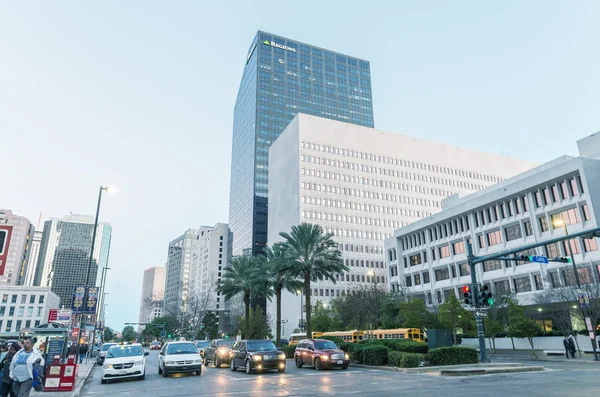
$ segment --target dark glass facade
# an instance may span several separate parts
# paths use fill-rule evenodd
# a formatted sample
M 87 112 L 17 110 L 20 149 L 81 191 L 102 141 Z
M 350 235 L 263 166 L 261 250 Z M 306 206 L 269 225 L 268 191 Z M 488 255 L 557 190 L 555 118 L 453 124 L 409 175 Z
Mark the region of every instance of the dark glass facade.
M 233 255 L 239 255 L 245 252 L 256 254 L 262 251 L 267 241 L 268 148 L 298 112 L 374 128 L 370 71 L 370 62 L 259 31 L 249 49 L 234 110 L 229 223 L 233 236 Z

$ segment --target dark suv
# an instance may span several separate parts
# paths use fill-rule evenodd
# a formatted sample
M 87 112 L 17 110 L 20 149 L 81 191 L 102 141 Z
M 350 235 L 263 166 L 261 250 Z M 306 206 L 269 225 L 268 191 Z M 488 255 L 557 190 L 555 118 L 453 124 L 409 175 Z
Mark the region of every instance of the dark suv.
M 212 340 L 209 346 L 205 348 L 203 353 L 204 365 L 207 366 L 211 360 L 218 369 L 223 364 L 229 364 L 229 351 L 235 341 L 230 339 L 216 339 Z
M 286 356 L 284 352 L 277 349 L 273 341 L 269 340 L 242 340 L 235 343 L 231 349 L 230 368 L 232 371 L 236 371 L 238 367 L 243 367 L 248 375 L 255 370 L 276 369 L 282 374 L 286 368 Z
M 295 350 L 294 359 L 297 368 L 302 368 L 303 365 L 309 365 L 318 370 L 325 368 L 339 367 L 345 370 L 349 367 L 349 356 L 337 347 L 335 343 L 331 341 L 322 339 L 318 339 L 310 340 L 308 339 L 299 341 Z

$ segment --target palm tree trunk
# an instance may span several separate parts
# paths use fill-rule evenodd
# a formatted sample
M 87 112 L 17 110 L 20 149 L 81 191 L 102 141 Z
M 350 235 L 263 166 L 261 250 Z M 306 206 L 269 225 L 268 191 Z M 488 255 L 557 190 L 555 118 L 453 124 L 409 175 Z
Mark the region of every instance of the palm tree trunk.
M 311 298 L 310 294 L 311 290 L 310 282 L 311 282 L 310 278 L 310 274 L 305 274 L 304 286 L 305 290 L 305 300 L 306 322 L 306 331 L 307 339 L 310 339 L 312 336 L 312 321 L 311 317 L 312 313 L 311 302 Z
M 276 346 L 279 346 L 280 342 L 281 334 L 281 301 L 282 289 L 277 287 L 275 292 L 276 294 L 276 322 L 277 320 L 276 329 Z
M 247 339 L 249 338 L 250 322 L 250 292 L 248 291 L 244 291 L 245 316 L 245 319 L 244 334 L 243 338 Z

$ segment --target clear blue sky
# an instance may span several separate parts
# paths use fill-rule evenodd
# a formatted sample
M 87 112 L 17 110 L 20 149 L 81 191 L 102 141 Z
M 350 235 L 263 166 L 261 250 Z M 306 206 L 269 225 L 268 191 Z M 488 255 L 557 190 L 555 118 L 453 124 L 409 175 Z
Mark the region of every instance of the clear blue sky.
M 36 222 L 41 211 L 43 220 L 72 212 L 93 214 L 99 184 L 116 184 L 120 193 L 105 198 L 100 219 L 114 224 L 108 283 L 108 325 L 121 330 L 124 322 L 137 321 L 143 269 L 166 263 L 167 244 L 186 229 L 227 221 L 233 107 L 249 44 L 259 29 L 369 60 L 371 64 L 376 128 L 542 162 L 567 154 L 576 154 L 575 140 L 600 130 L 600 54 L 598 50 L 600 1 L 536 1 L 510 2 L 448 1 L 305 1 L 260 3 L 249 1 L 208 2 L 192 1 L 105 1 L 99 2 L 55 1 L 3 2 L 0 6 L 0 159 L 3 166 L 0 205 Z

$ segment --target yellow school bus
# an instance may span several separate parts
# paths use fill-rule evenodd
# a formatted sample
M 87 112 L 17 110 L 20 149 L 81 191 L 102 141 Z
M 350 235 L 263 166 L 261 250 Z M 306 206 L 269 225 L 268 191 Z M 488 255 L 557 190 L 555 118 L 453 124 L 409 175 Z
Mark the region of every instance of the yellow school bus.
M 363 331 L 353 330 L 351 331 L 344 331 L 322 332 L 324 333 L 318 332 L 313 332 L 313 338 L 317 338 L 326 336 L 329 337 L 336 337 L 341 339 L 345 342 L 352 343 L 357 343 L 363 339 Z
M 383 339 L 409 339 L 422 342 L 424 341 L 424 337 L 423 333 L 420 329 L 416 328 L 402 328 L 398 329 L 381 329 L 369 331 L 363 331 L 364 339 L 372 340 Z

